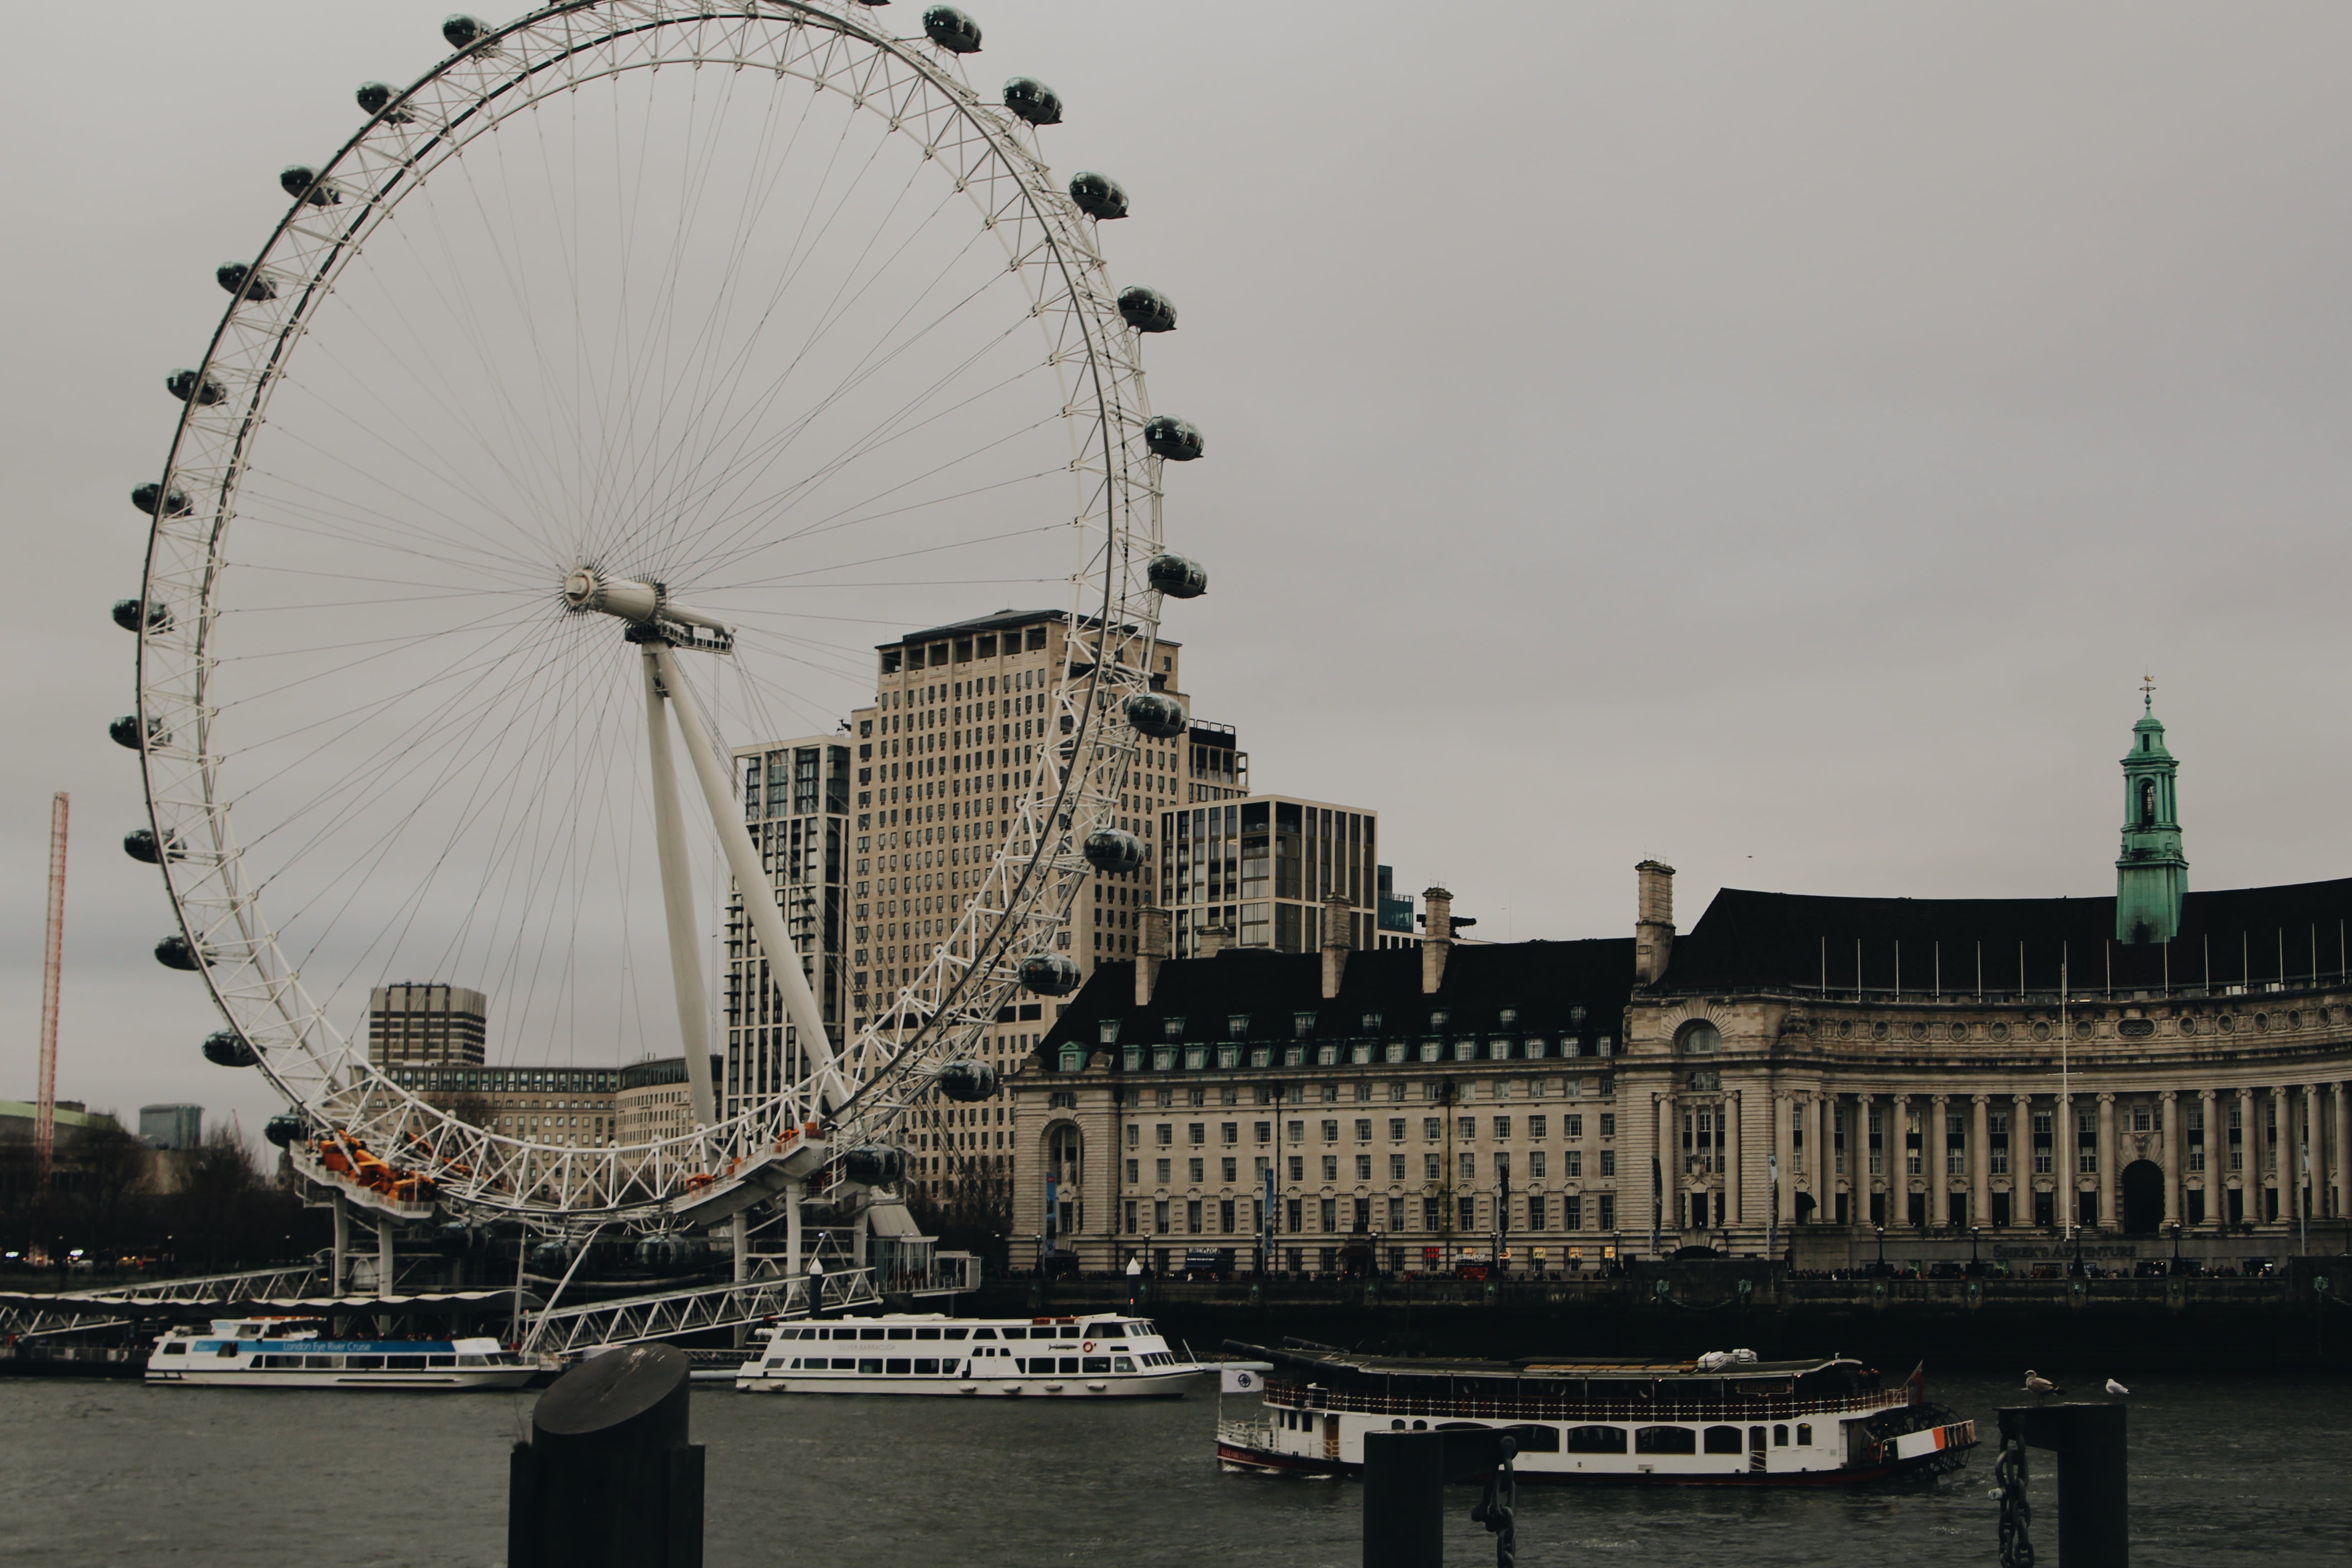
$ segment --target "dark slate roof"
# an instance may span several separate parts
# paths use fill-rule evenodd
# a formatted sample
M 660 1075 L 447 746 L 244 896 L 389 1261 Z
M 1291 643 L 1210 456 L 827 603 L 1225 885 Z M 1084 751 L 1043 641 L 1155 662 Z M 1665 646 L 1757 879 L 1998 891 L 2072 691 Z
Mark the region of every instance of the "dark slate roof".
M 2074 990 L 2268 983 L 2304 984 L 2342 973 L 2352 938 L 2352 879 L 2187 894 L 2180 934 L 2170 943 L 2133 947 L 2115 941 L 2115 898 L 1951 900 L 1822 897 L 1730 889 L 1719 891 L 1693 928 L 1675 939 L 1662 990 L 1689 992 L 1801 988 L 1882 995 L 1976 993 L 1979 948 L 1986 994 L 2055 992 L 2063 958 Z
M 913 632 L 875 646 L 882 649 L 916 645 L 978 633 L 1024 627 L 1043 622 L 1062 622 L 1069 620 L 1068 612 L 1057 608 L 1023 611 L 1005 609 L 975 618 Z M 1162 636 L 1154 639 L 1158 647 L 1181 647 L 1177 640 Z M 1081 616 L 1079 626 L 1089 629 L 1098 623 L 1099 617 Z
M 1041 1052 L 1066 1041 L 1096 1045 L 1105 1018 L 1118 1018 L 1123 1046 L 1166 1043 L 1165 1020 L 1184 1020 L 1177 1040 L 1198 1043 L 1365 1038 L 1364 1015 L 1379 1014 L 1379 1037 L 1420 1038 L 1495 1033 L 1617 1036 L 1631 990 L 1633 946 L 1631 937 L 1566 942 L 1544 942 L 1455 945 L 1435 995 L 1421 990 L 1422 955 L 1418 947 L 1352 952 L 1336 1000 L 1321 997 L 1322 956 L 1232 948 L 1212 958 L 1171 961 L 1163 964 L 1150 1005 L 1134 1006 L 1132 962 L 1101 963 L 1040 1043 Z M 1312 1034 L 1297 1035 L 1295 1016 L 1309 1010 L 1317 1015 Z M 1227 1026 L 1233 1015 L 1247 1015 L 1247 1035 L 1234 1037 Z M 1499 1016 L 1505 1007 L 1517 1010 L 1508 1025 Z M 1432 1012 L 1446 1015 L 1443 1025 L 1433 1025 Z

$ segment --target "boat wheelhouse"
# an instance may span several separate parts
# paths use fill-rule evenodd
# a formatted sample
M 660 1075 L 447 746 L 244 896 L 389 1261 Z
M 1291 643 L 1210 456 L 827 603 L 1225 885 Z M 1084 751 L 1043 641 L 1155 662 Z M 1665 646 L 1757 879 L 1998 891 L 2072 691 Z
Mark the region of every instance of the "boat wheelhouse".
M 1692 1362 L 1540 1357 L 1508 1363 L 1366 1357 L 1337 1351 L 1275 1350 L 1229 1343 L 1228 1349 L 1268 1360 L 1263 1417 L 1219 1423 L 1218 1457 L 1228 1470 L 1343 1475 L 1361 1468 L 1365 1436 L 1371 1432 L 1510 1427 L 1519 1443 L 1516 1469 L 1524 1479 L 1816 1486 L 1869 1481 L 1906 1470 L 1958 1469 L 1977 1440 L 1974 1425 L 1925 1400 L 1923 1372 L 1891 1385 L 1852 1357 L 1762 1363 L 1748 1352 L 1714 1352 Z
M 1150 1321 L 1114 1315 L 989 1320 L 950 1319 L 940 1315 L 897 1314 L 778 1326 L 758 1353 L 738 1371 L 738 1389 L 771 1393 L 1098 1398 L 1177 1397 L 1205 1368 L 1171 1350 Z
M 329 1340 L 319 1337 L 324 1324 L 318 1319 L 259 1317 L 213 1321 L 207 1329 L 177 1327 L 157 1340 L 144 1375 L 147 1383 L 219 1386 L 313 1388 L 398 1388 L 434 1390 L 520 1387 L 541 1370 L 538 1363 L 504 1350 L 495 1339 L 413 1340 Z

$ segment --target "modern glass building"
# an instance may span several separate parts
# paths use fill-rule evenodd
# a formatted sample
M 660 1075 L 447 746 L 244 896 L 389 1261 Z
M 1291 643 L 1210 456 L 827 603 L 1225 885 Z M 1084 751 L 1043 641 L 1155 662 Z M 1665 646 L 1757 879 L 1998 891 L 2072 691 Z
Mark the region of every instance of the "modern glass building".
M 1324 900 L 1336 896 L 1349 905 L 1349 946 L 1373 948 L 1379 895 L 1376 814 L 1352 807 L 1273 795 L 1166 809 L 1159 815 L 1162 895 L 1171 912 L 1175 957 L 1193 957 L 1202 953 L 1202 933 L 1213 931 L 1206 951 L 1227 945 L 1297 952 L 1318 951 L 1323 942 Z
M 829 1032 L 838 1047 L 848 1011 L 846 875 L 850 843 L 851 750 L 845 737 L 818 736 L 737 749 L 734 752 L 747 821 L 786 927 Z M 786 1021 L 756 936 L 744 917 L 740 889 L 730 885 L 725 930 L 727 973 L 723 1003 L 723 1070 L 719 1111 L 730 1117 L 773 1094 L 784 1081 L 803 1076 L 795 1028 Z

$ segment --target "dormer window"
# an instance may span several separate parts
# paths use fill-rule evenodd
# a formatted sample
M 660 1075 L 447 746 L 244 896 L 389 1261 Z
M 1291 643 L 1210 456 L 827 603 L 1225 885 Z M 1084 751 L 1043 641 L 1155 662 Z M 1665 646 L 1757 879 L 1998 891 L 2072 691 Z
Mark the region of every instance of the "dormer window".
M 1227 1021 L 1228 1038 L 1238 1040 L 1246 1038 L 1249 1029 L 1250 1015 L 1244 1013 L 1229 1015 Z
M 1580 1026 L 1586 1021 L 1587 1010 L 1581 1005 L 1574 1005 L 1570 1009 L 1569 1019 L 1571 1026 Z
M 1101 1020 L 1098 1026 L 1098 1041 L 1104 1045 L 1112 1045 L 1118 1043 L 1120 1027 L 1120 1020 L 1114 1018 Z
M 1163 1039 L 1171 1041 L 1181 1040 L 1186 1021 L 1184 1017 L 1178 1016 L 1162 1018 L 1162 1028 Z
M 1381 1032 L 1381 1013 L 1375 1011 L 1362 1014 L 1360 1019 L 1361 1032 L 1367 1036 L 1376 1036 Z
M 1294 1014 L 1294 1033 L 1296 1037 L 1306 1038 L 1313 1034 L 1317 1016 L 1314 1012 L 1302 1010 Z
M 1500 1026 L 1507 1029 L 1516 1027 L 1519 1013 L 1516 1007 L 1504 1007 L 1498 1010 L 1498 1022 Z

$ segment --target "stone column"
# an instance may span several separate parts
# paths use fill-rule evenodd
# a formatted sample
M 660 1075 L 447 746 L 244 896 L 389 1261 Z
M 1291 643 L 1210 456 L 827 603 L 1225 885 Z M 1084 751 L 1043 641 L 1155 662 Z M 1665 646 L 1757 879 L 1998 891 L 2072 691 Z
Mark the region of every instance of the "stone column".
M 1780 1191 L 1771 1197 L 1778 1225 L 1784 1230 L 1794 1223 L 1795 1173 L 1794 1157 L 1794 1135 L 1797 1117 L 1802 1113 L 1802 1103 L 1784 1090 L 1767 1101 L 1772 1121 L 1771 1142 L 1779 1170 Z
M 2224 1189 L 2227 1172 L 2226 1131 L 2217 1121 L 2219 1107 L 2217 1091 L 2210 1085 L 2199 1090 L 2204 1155 L 2203 1185 L 2208 1223 L 2218 1223 L 2223 1216 Z
M 1989 1095 L 1974 1094 L 1970 1097 L 1971 1104 L 1970 1142 L 1968 1155 L 1970 1181 L 1969 1224 L 1980 1226 L 1990 1223 Z
M 1735 1089 L 1726 1092 L 1720 1114 L 1727 1118 L 1725 1184 L 1721 1190 L 1727 1223 L 1737 1224 L 1744 1220 L 1744 1190 L 1742 1163 L 1744 1153 L 1742 1091 Z
M 2163 1225 L 2168 1228 L 2179 1223 L 2181 1217 L 2182 1140 L 2177 1090 L 2168 1089 L 2159 1094 L 2159 1113 L 2163 1118 L 2161 1144 L 2164 1175 Z
M 2078 1199 L 2074 1199 L 2074 1181 L 2080 1176 L 2074 1153 L 2074 1096 L 2051 1096 L 2051 1163 L 2059 1181 L 2051 1195 L 2051 1207 L 2062 1234 L 2074 1226 Z
M 2336 1195 L 2336 1213 L 2338 1218 L 2352 1216 L 2352 1085 L 2340 1080 L 2334 1087 L 2335 1112 L 2334 1135 L 2331 1147 L 2334 1167 L 2334 1189 Z
M 1658 1153 L 1659 1188 L 1653 1200 L 1660 1206 L 1660 1231 L 1669 1236 L 1680 1233 L 1685 1216 L 1678 1115 L 1675 1096 L 1669 1091 L 1659 1096 L 1654 1133 Z
M 2319 1098 L 2319 1084 L 2304 1084 L 2303 1089 L 2303 1145 L 2312 1152 L 2312 1177 L 2306 1188 L 2303 1180 L 2303 1162 L 2295 1162 L 2295 1199 L 2317 1220 L 2326 1215 L 2326 1205 L 2318 1194 L 2328 1183 L 2328 1151 L 2326 1147 L 2326 1114 L 2322 1108 L 2327 1102 Z
M 1825 1086 L 1816 1088 L 1811 1099 L 1803 1103 L 1802 1114 L 1806 1117 L 1807 1138 L 1803 1156 L 1811 1195 L 1814 1198 L 1816 1223 L 1828 1223 L 1832 1217 L 1833 1176 L 1830 1127 L 1830 1098 Z
M 2116 1163 L 2118 1146 L 2116 1125 L 2115 1095 L 2111 1092 L 2103 1092 L 2097 1095 L 2098 1183 L 2098 1209 L 2100 1224 L 2104 1228 L 2119 1229 L 2119 1217 L 2116 1212 Z
M 2250 1224 L 2261 1219 L 2261 1198 L 2259 1152 L 2261 1144 L 2257 1117 L 2258 1105 L 2255 1089 L 2242 1086 L 2238 1091 L 2239 1111 L 2242 1125 L 2240 1141 L 2242 1207 L 2242 1218 Z
M 2011 1142 L 2011 1225 L 2021 1228 L 2033 1224 L 2033 1195 L 2032 1099 L 2030 1094 L 2013 1093 Z
M 1900 1094 L 1885 1095 L 1885 1109 L 1882 1115 L 1882 1163 L 1885 1185 L 1885 1223 L 1890 1230 L 1904 1224 L 1907 1218 L 1908 1184 L 1906 1115 L 1909 1097 Z
M 1947 1122 L 1948 1096 L 1939 1094 L 1931 1096 L 1928 1102 L 1929 1121 L 1924 1160 L 1928 1173 L 1927 1222 L 1931 1226 L 1940 1226 L 1948 1222 L 1948 1177 L 1946 1173 L 1948 1149 Z

